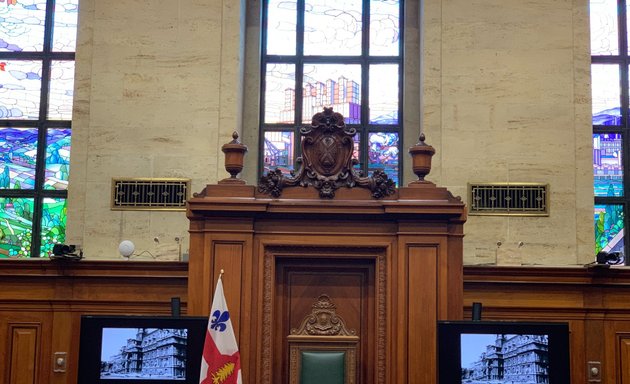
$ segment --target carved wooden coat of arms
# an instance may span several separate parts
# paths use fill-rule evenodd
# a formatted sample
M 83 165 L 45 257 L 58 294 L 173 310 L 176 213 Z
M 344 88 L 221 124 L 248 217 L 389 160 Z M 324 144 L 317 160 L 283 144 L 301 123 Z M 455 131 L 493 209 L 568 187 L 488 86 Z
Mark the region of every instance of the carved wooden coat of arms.
M 344 118 L 340 113 L 333 112 L 332 108 L 324 108 L 324 111 L 314 115 L 310 126 L 304 126 L 299 130 L 303 138 L 301 143 L 302 157 L 297 159 L 299 167 L 297 173 L 292 172 L 290 176 L 285 175 L 278 169 L 271 171 L 261 177 L 258 187 L 259 192 L 269 194 L 274 197 L 280 197 L 283 188 L 292 186 L 315 187 L 322 198 L 334 198 L 336 190 L 342 187 L 352 188 L 356 186 L 367 188 L 371 191 L 374 198 L 382 198 L 395 193 L 395 183 L 381 170 L 375 170 L 371 177 L 363 177 L 360 171 L 354 168 L 358 161 L 352 157 L 354 148 L 353 138 L 356 134 L 356 129 L 345 125 Z

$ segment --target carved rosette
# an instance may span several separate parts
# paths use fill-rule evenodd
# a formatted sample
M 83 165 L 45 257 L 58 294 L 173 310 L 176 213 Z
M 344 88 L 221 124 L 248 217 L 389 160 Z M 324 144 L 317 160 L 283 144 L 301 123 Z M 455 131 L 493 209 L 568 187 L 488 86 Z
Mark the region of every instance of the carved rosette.
M 353 138 L 356 134 L 356 129 L 345 126 L 344 117 L 339 113 L 333 112 L 332 108 L 324 108 L 324 111 L 314 115 L 310 126 L 301 127 L 300 132 L 303 138 L 301 145 L 302 151 L 302 158 L 297 159 L 299 169 L 297 173 L 292 172 L 290 176 L 286 176 L 278 169 L 269 172 L 261 177 L 258 187 L 259 192 L 278 198 L 285 187 L 300 186 L 305 187 L 312 186 L 316 188 L 322 198 L 334 198 L 336 190 L 342 187 L 351 188 L 357 186 L 367 188 L 371 191 L 373 197 L 379 199 L 395 193 L 395 183 L 381 170 L 376 170 L 372 177 L 362 177 L 361 172 L 354 169 L 357 160 L 352 158 L 354 147 Z
M 323 294 L 319 296 L 318 301 L 313 304 L 311 313 L 304 318 L 299 328 L 295 329 L 291 329 L 290 335 L 330 336 L 355 336 L 355 330 L 348 330 L 345 325 L 343 319 L 336 314 L 336 305 L 331 302 L 329 295 Z

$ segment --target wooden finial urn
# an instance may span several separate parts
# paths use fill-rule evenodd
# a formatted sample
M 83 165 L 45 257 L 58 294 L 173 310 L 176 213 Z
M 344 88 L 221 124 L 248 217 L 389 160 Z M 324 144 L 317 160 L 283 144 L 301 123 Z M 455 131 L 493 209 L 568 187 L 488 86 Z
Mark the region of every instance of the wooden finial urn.
M 243 180 L 236 177 L 242 171 L 244 156 L 247 151 L 247 146 L 241 143 L 238 139 L 238 134 L 235 130 L 232 135 L 233 139 L 232 141 L 222 146 L 222 151 L 225 155 L 225 166 L 226 170 L 232 177 L 219 181 L 219 184 L 245 184 L 247 183 Z
M 419 142 L 408 149 L 412 157 L 412 168 L 414 173 L 418 178 L 418 180 L 411 182 L 410 185 L 419 184 L 434 184 L 425 180 L 424 181 L 425 176 L 431 172 L 431 161 L 432 157 L 435 153 L 435 150 L 432 146 L 425 143 L 425 137 L 424 133 L 420 133 Z

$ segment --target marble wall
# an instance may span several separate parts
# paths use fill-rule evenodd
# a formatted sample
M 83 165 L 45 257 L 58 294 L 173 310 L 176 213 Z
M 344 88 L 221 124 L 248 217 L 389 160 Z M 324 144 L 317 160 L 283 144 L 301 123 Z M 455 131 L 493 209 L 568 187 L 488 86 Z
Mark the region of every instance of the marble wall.
M 550 217 L 494 217 L 470 216 L 465 228 L 465 263 L 581 265 L 594 260 L 592 168 L 592 142 L 590 122 L 590 74 L 588 2 L 584 0 L 545 1 L 427 0 L 424 4 L 424 20 L 423 125 L 429 139 L 438 149 L 431 178 L 439 184 L 447 187 L 455 194 L 467 198 L 467 184 L 473 182 L 537 182 L 550 184 Z
M 427 0 L 423 2 L 407 1 L 405 64 L 405 147 L 417 141 L 420 115 L 427 139 L 437 150 L 433 170 L 428 178 L 466 199 L 468 182 L 541 182 L 550 184 L 550 215 L 546 217 L 494 217 L 470 216 L 465 229 L 465 263 L 573 265 L 593 260 L 592 146 L 590 117 L 588 1 L 584 0 Z M 193 192 L 226 176 L 220 147 L 236 129 L 250 148 L 245 179 L 255 184 L 258 53 L 259 1 L 211 0 L 124 0 L 113 2 L 81 1 L 68 217 L 68 242 L 82 245 L 88 258 L 116 258 L 118 242 L 131 238 L 139 251 L 147 250 L 163 259 L 173 257 L 174 236 L 184 236 L 184 253 L 188 223 L 183 212 L 110 211 L 111 177 L 191 177 Z M 408 170 L 405 181 L 413 179 Z M 157 245 L 154 236 L 163 240 Z
M 192 191 L 200 191 L 207 183 L 228 176 L 223 167 L 223 155 L 218 148 L 230 140 L 232 132 L 240 129 L 243 55 L 243 4 L 234 0 L 173 1 L 169 0 L 135 0 L 111 1 L 82 0 L 80 4 L 75 101 L 73 128 L 67 238 L 69 243 L 82 244 L 87 258 L 118 258 L 118 243 L 126 238 L 135 242 L 137 251 L 148 251 L 157 256 L 172 256 L 176 236 L 184 237 L 184 253 L 186 249 L 188 222 L 183 212 L 110 211 L 111 181 L 112 177 L 167 177 L 192 178 Z M 153 241 L 154 236 L 161 239 L 159 245 Z

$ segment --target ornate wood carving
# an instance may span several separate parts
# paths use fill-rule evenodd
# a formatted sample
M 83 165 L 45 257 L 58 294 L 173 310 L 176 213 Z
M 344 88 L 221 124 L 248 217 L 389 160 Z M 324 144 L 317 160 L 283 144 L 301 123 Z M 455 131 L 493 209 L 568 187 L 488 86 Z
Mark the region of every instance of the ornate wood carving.
M 290 352 L 290 384 L 298 384 L 299 379 L 301 351 L 307 350 L 312 351 L 340 351 L 345 353 L 345 383 L 350 384 L 356 384 L 356 356 L 359 339 L 354 329 L 347 329 L 342 318 L 336 314 L 336 306 L 327 294 L 322 294 L 312 306 L 311 313 L 305 316 L 299 328 L 292 329 L 288 337 Z
M 290 362 L 289 366 L 290 366 L 289 370 L 290 384 L 298 384 L 299 380 L 299 376 L 300 360 L 299 362 L 300 354 L 300 350 L 297 348 L 290 348 Z
M 272 348 L 272 300 L 273 271 L 274 255 L 267 249 L 264 254 L 264 268 L 263 273 L 264 277 L 263 306 L 263 318 L 262 341 L 263 350 L 262 353 L 262 383 L 267 384 L 271 384 L 272 366 Z
M 299 328 L 295 329 L 291 329 L 291 335 L 333 336 L 352 336 L 356 334 L 354 329 L 348 330 L 343 319 L 336 314 L 336 305 L 330 299 L 329 295 L 323 294 L 319 296 L 318 301 L 313 304 L 311 313 L 304 318 Z
M 293 171 L 290 177 L 284 176 L 279 169 L 269 172 L 261 177 L 258 186 L 258 191 L 278 198 L 286 187 L 300 186 L 304 187 L 313 186 L 318 190 L 321 198 L 334 198 L 336 190 L 344 186 L 350 188 L 357 186 L 370 189 L 373 197 L 379 199 L 395 193 L 395 183 L 381 170 L 376 170 L 371 177 L 362 177 L 361 172 L 354 169 L 357 160 L 352 158 L 354 147 L 353 139 L 357 129 L 345 126 L 343 115 L 325 107 L 323 111 L 314 115 L 310 126 L 304 126 L 299 130 L 303 138 L 301 145 L 303 157 L 296 159 L 300 167 L 296 175 Z
M 377 281 L 376 290 L 378 299 L 377 302 L 377 335 L 376 339 L 377 347 L 377 383 L 382 384 L 386 382 L 386 344 L 386 328 L 387 322 L 386 291 L 387 277 L 386 273 L 385 256 L 383 253 L 379 253 L 377 259 Z

